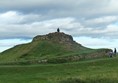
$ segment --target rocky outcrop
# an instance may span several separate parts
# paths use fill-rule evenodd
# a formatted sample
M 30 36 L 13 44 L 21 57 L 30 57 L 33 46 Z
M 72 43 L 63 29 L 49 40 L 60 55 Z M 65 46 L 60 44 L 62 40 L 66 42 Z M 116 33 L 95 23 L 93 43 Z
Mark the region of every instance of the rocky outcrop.
M 39 35 L 33 38 L 33 41 L 39 41 L 46 40 L 55 42 L 59 43 L 70 44 L 77 44 L 73 39 L 71 35 L 68 35 L 62 32 L 53 32 L 55 33 L 50 33 L 46 35 Z

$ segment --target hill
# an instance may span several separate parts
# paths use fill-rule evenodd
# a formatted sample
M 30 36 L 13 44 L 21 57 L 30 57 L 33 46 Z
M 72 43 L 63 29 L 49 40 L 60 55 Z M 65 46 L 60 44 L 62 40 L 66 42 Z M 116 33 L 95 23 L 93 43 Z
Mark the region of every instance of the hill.
M 92 58 L 105 57 L 110 49 L 93 49 L 87 48 L 78 43 L 73 40 L 72 36 L 61 32 L 53 32 L 55 33 L 50 33 L 46 35 L 39 35 L 33 38 L 32 42 L 25 44 L 17 45 L 14 47 L 5 51 L 0 54 L 0 62 L 3 63 L 21 62 L 34 63 L 43 63 L 47 62 L 56 63 L 61 63 L 71 61 L 77 61 L 79 60 Z

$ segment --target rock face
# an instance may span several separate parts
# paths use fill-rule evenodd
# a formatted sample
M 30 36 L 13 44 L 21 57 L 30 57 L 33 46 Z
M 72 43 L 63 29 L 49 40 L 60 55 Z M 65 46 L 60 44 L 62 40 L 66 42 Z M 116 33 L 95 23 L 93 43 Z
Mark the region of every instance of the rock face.
M 46 35 L 39 35 L 33 38 L 33 41 L 41 41 L 46 40 L 60 43 L 65 44 L 77 44 L 73 39 L 71 35 L 68 35 L 62 32 L 53 32 L 55 33 L 50 33 Z

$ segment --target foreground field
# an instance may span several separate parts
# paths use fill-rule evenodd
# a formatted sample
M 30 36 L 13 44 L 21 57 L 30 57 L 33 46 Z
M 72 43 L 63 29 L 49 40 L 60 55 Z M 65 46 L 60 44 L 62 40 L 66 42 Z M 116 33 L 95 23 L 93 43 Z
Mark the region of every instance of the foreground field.
M 58 64 L 47 64 L 29 65 L 1 65 L 0 68 L 0 83 L 118 83 L 118 57 L 113 57 L 115 58 L 108 58 L 92 60 L 83 61 L 70 63 Z

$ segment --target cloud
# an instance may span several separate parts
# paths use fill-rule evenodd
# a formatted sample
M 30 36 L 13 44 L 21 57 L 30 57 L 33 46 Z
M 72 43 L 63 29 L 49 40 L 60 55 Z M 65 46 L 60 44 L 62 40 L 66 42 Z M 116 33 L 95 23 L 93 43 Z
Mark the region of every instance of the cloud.
M 103 1 L 97 0 L 86 0 L 88 1 L 84 0 L 64 0 L 66 1 L 60 0 L 57 1 L 53 0 L 42 0 L 44 1 L 40 0 L 25 0 L 25 3 L 24 0 L 14 0 L 13 4 L 12 2 L 11 4 L 12 0 L 1 0 L 0 3 L 1 12 L 2 10 L 5 11 L 14 10 L 21 11 L 26 13 L 28 12 L 39 13 L 45 15 L 45 16 L 48 15 L 48 17 L 61 17 L 66 16 L 68 17 L 75 16 L 80 18 L 83 17 L 87 18 L 96 16 L 101 15 L 113 15 L 113 13 L 118 14 L 118 11 L 115 10 L 118 10 L 118 4 L 116 0 L 101 0 Z M 73 3 L 74 5 L 71 4 Z
M 83 36 L 100 37 L 116 37 L 117 39 L 118 33 L 117 35 L 118 27 L 118 26 L 112 23 L 116 23 L 118 19 L 118 17 L 116 16 L 107 16 L 99 18 L 91 19 L 87 20 L 84 22 L 81 21 L 74 17 L 70 17 L 58 18 L 44 20 L 43 16 L 36 14 L 24 14 L 20 12 L 14 11 L 7 11 L 9 12 L 1 13 L 0 16 L 0 20 L 1 18 L 0 25 L 0 38 L 31 38 L 39 34 L 46 34 L 50 32 L 55 32 L 58 27 L 60 27 L 61 31 L 65 32 L 66 33 L 70 34 L 74 36 Z M 100 25 L 96 27 L 95 25 Z
M 91 48 L 112 48 L 110 49 L 118 48 L 117 44 L 118 40 L 118 39 L 102 38 L 95 38 L 82 36 L 80 37 L 74 37 L 74 41 L 75 39 L 76 41 L 84 46 Z
M 89 25 L 96 26 L 102 26 L 111 24 L 117 21 L 118 21 L 118 16 L 103 16 L 105 17 L 93 18 L 95 19 L 86 20 L 86 21 L 87 26 L 91 26 Z
M 45 33 L 56 31 L 56 28 L 61 27 L 63 27 L 64 30 L 64 27 L 69 30 L 70 30 L 74 29 L 73 25 L 74 26 L 75 25 L 75 29 L 81 24 L 73 22 L 75 21 L 75 18 L 68 17 L 64 18 L 57 18 L 49 20 L 40 20 L 40 15 L 32 14 L 33 15 L 29 14 L 25 15 L 19 12 L 11 11 L 8 12 L 0 14 L 0 20 L 1 18 L 0 25 L 0 38 L 23 38 L 30 37 L 30 38 L 35 36 L 39 34 L 47 34 Z
M 29 23 L 37 21 L 42 19 L 42 16 L 37 14 L 23 14 L 19 12 L 15 11 L 7 11 L 9 12 L 1 13 L 0 12 L 0 17 L 1 21 L 0 19 L 0 24 L 16 24 L 25 23 Z

